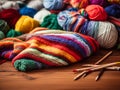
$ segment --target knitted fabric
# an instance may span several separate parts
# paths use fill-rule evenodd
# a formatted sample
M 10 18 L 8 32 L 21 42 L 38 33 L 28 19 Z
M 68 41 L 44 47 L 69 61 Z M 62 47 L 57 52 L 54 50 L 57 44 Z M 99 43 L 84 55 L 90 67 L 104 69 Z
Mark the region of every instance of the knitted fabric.
M 89 0 L 70 0 L 70 5 L 71 3 L 72 7 L 77 8 L 81 9 L 79 8 L 84 8 L 88 6 L 89 4 Z
M 106 10 L 105 12 L 104 8 L 99 5 L 88 5 L 85 9 L 87 13 L 90 20 L 101 21 L 106 21 L 108 16 L 107 15 Z
M 29 67 L 31 69 L 29 70 L 38 69 L 37 66 L 38 65 L 42 65 L 39 67 L 46 66 L 48 67 L 64 66 L 72 64 L 80 61 L 88 57 L 92 54 L 98 50 L 98 43 L 92 38 L 91 37 L 76 33 L 56 30 L 45 30 L 41 31 L 38 31 L 30 34 L 34 35 L 25 41 L 23 41 L 19 40 L 21 42 L 14 43 L 17 41 L 12 39 L 10 43 L 10 40 L 5 40 L 0 42 L 1 50 L 2 50 L 0 56 L 7 59 L 12 59 L 12 63 L 15 67 L 17 69 L 21 71 L 27 71 Z M 35 63 L 37 62 L 39 62 L 36 66 Z M 36 62 L 32 62 L 31 60 L 36 61 Z M 9 44 L 9 45 L 7 44 L 8 42 Z M 18 39 L 16 40 L 18 41 Z M 30 65 L 32 66 L 29 66 Z
M 20 15 L 26 15 L 31 17 L 35 17 L 34 16 L 37 12 L 37 10 L 32 8 L 26 7 L 24 7 L 19 10 Z
M 20 17 L 20 15 L 18 11 L 14 9 L 6 9 L 0 12 L 0 19 L 2 19 L 6 21 L 11 28 L 14 28 L 17 21 Z
M 39 27 L 39 22 L 28 16 L 23 16 L 25 15 L 21 16 L 19 20 L 17 22 L 15 26 L 15 31 L 17 31 L 23 33 L 27 33 L 34 29 L 34 28 Z
M 9 31 L 10 27 L 8 26 L 7 22 L 1 19 L 0 20 L 0 31 L 1 31 L 5 34 Z
M 62 27 L 60 26 L 59 25 L 57 19 L 57 15 L 55 14 L 49 14 L 51 15 L 47 15 L 44 19 L 43 21 L 40 25 L 41 27 L 45 27 L 51 29 L 58 29 L 59 30 L 60 29 L 61 31 Z
M 15 29 L 10 29 L 6 36 L 7 37 L 14 37 L 22 35 L 22 33 L 14 30 Z
M 120 18 L 120 5 L 114 4 L 111 5 L 106 7 L 105 10 L 109 16 L 114 16 L 112 17 Z

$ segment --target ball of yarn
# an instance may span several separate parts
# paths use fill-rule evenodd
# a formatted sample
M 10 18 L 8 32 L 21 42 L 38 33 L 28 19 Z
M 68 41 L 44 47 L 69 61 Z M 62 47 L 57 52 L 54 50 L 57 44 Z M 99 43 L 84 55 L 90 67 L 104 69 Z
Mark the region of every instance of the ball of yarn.
M 89 0 L 90 4 L 94 5 L 92 4 L 96 5 L 99 5 L 103 7 L 107 6 L 108 4 L 107 0 Z
M 87 13 L 90 20 L 100 21 L 104 21 L 107 20 L 107 16 L 108 17 L 106 12 L 103 7 L 102 7 L 99 5 L 88 5 L 85 9 Z
M 3 9 L 14 9 L 19 10 L 19 8 L 20 8 L 18 3 L 14 1 L 9 1 L 5 2 L 2 6 Z
M 26 7 L 22 7 L 24 8 L 21 8 L 19 12 L 21 16 L 22 15 L 26 15 L 31 17 L 35 17 L 34 16 L 37 12 L 38 11 L 32 8 Z
M 25 72 L 26 71 L 30 71 L 38 69 L 41 69 L 43 66 L 41 63 L 33 60 L 27 59 L 19 59 L 21 60 L 17 60 L 14 64 L 14 66 L 17 70 Z
M 49 11 L 44 8 L 42 9 L 35 14 L 34 17 L 35 20 L 39 21 L 39 23 L 42 23 L 44 19 L 46 16 L 51 14 L 50 11 Z
M 58 23 L 57 19 L 57 15 L 55 14 L 49 14 L 51 15 L 47 15 L 44 19 L 42 23 L 40 25 L 41 27 L 45 27 L 51 29 L 57 29 L 61 30 L 62 28 Z
M 15 26 L 15 30 L 22 33 L 27 33 L 34 29 L 34 28 L 39 26 L 39 22 L 28 16 L 22 15 L 24 16 L 21 16 L 19 20 L 17 22 Z
M 98 21 L 100 22 L 96 21 L 88 21 L 90 22 L 86 22 L 83 26 L 84 28 L 81 29 L 80 33 L 82 33 L 86 35 L 88 35 L 96 39 L 102 48 L 107 48 L 105 49 L 111 48 L 115 46 L 118 38 L 118 33 L 116 29 L 115 25 L 109 22 L 104 22 Z
M 64 6 L 64 4 L 63 0 L 43 0 L 43 5 L 46 9 L 51 10 L 62 10 Z
M 81 27 L 86 20 L 84 17 L 79 14 L 79 12 L 66 10 L 61 12 L 60 12 L 57 17 L 58 23 L 64 30 L 78 32 Z
M 32 8 L 38 10 L 40 10 L 43 6 L 43 1 L 41 0 L 32 0 L 28 2 L 27 7 Z
M 114 16 L 112 17 L 120 18 L 120 5 L 114 4 L 111 5 L 106 7 L 105 10 L 109 16 Z
M 0 12 L 0 19 L 2 19 L 6 21 L 7 21 L 8 25 L 12 28 L 14 28 L 17 21 L 20 17 L 20 15 L 18 11 L 14 9 L 6 9 Z
M 9 31 L 10 27 L 8 26 L 7 22 L 1 19 L 0 20 L 0 31 L 1 31 L 5 34 Z
M 70 0 L 70 4 L 73 6 L 71 7 L 78 8 L 81 9 L 79 8 L 84 8 L 89 5 L 89 0 Z
M 1 31 L 0 32 L 0 40 L 4 38 L 5 38 L 5 34 Z
M 22 33 L 14 30 L 15 29 L 10 29 L 6 36 L 7 37 L 14 37 L 22 35 Z
M 12 63 L 16 68 L 17 69 L 21 71 L 27 71 L 27 69 L 25 69 L 27 66 L 31 64 L 23 65 L 18 65 L 20 64 L 24 64 L 22 60 L 23 59 L 31 60 L 39 62 L 43 65 L 46 65 L 50 67 L 62 66 L 66 66 L 74 63 L 79 62 L 85 58 L 88 57 L 97 51 L 99 47 L 97 41 L 91 37 L 81 34 L 70 32 L 63 31 L 59 30 L 42 30 L 44 31 L 39 31 L 39 33 L 42 33 L 37 36 L 33 36 L 32 38 L 29 38 L 29 41 L 26 43 L 30 43 L 29 47 L 28 47 L 18 54 L 17 55 L 14 59 L 13 57 Z M 23 47 L 22 43 L 20 44 L 18 43 L 19 46 L 16 47 L 15 50 L 20 48 L 22 45 Z M 23 69 L 19 68 L 22 66 L 26 67 L 25 68 Z M 16 64 L 17 62 L 19 59 L 19 64 Z M 47 34 L 42 34 L 45 33 Z M 32 68 L 31 70 L 33 70 Z

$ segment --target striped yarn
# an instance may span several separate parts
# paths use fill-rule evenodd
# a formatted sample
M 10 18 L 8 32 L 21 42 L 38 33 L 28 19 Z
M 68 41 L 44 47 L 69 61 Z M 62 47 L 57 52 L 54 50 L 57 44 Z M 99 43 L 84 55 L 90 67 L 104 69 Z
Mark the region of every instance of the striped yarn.
M 18 67 L 22 67 L 18 65 L 22 65 L 21 63 L 23 62 L 22 59 L 31 60 L 38 62 L 39 62 L 44 65 L 52 67 L 55 66 L 63 66 L 70 65 L 70 64 L 78 62 L 89 56 L 98 50 L 98 43 L 92 38 L 91 37 L 76 33 L 56 30 L 44 30 L 42 31 L 38 31 L 39 34 L 36 35 L 34 34 L 32 37 L 28 38 L 27 42 L 25 42 L 17 43 L 14 47 L 14 49 L 11 55 L 11 57 L 13 57 L 12 63 L 18 70 L 22 71 L 23 70 Z M 15 64 L 18 63 L 19 61 L 19 64 Z M 26 66 L 25 69 L 27 66 L 26 64 Z M 34 32 L 36 33 L 38 32 Z M 25 71 L 27 71 L 26 69 Z M 16 55 L 18 56 L 15 56 Z
M 78 31 L 87 19 L 86 19 L 82 16 L 81 16 L 79 12 L 66 10 L 61 12 L 60 12 L 57 17 L 58 23 L 61 27 L 63 27 L 64 30 L 78 32 Z

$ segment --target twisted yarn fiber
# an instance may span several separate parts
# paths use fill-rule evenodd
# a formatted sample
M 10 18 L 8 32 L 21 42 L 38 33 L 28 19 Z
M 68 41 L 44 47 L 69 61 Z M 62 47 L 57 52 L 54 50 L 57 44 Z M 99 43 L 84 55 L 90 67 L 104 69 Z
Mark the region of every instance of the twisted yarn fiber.
M 81 30 L 79 32 L 84 34 L 87 35 L 88 35 L 94 38 L 99 42 L 100 46 L 107 49 L 107 48 L 111 48 L 114 47 L 117 41 L 118 37 L 118 33 L 116 29 L 115 25 L 113 25 L 113 24 L 109 22 L 105 22 L 99 21 L 100 22 L 94 21 L 88 21 L 90 22 L 86 22 L 83 26 Z
M 28 47 L 24 48 L 25 49 L 18 54 L 16 54 L 17 56 L 13 58 L 12 63 L 15 67 L 18 70 L 22 71 L 33 70 L 35 67 L 33 67 L 33 69 L 27 65 L 31 65 L 27 62 L 29 62 L 29 60 L 33 60 L 32 62 L 35 64 L 37 62 L 43 66 L 45 65 L 50 67 L 63 66 L 69 65 L 73 63 L 78 62 L 82 60 L 87 57 L 89 57 L 92 53 L 96 52 L 98 48 L 98 44 L 97 41 L 92 38 L 91 37 L 76 33 L 56 30 L 45 30 L 43 31 L 35 32 L 40 34 L 35 35 L 34 33 L 34 36 L 28 39 L 29 40 L 25 43 L 29 43 Z M 15 49 L 14 47 L 14 50 L 18 50 L 23 47 L 23 46 L 22 42 L 20 45 L 19 43 Z M 25 63 L 23 60 L 23 59 L 25 60 L 26 59 Z

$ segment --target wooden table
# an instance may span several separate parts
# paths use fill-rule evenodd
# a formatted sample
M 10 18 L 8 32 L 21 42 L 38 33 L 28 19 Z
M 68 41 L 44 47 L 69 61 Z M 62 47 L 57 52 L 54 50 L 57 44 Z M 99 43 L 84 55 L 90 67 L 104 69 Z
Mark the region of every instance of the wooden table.
M 10 61 L 6 62 L 1 65 L 0 66 L 0 90 L 99 90 L 120 90 L 120 71 L 105 71 L 103 75 L 100 79 L 99 81 L 95 81 L 95 78 L 99 72 L 97 71 L 90 74 L 87 77 L 79 79 L 80 80 L 74 81 L 73 78 L 77 75 L 71 71 L 76 68 L 80 68 L 82 64 L 94 63 L 104 56 L 104 55 L 110 51 L 111 50 L 99 50 L 98 52 L 90 57 L 85 59 L 81 62 L 70 66 L 64 67 L 55 68 L 40 70 L 30 72 L 24 73 L 26 72 L 22 72 L 16 71 L 14 67 L 12 66 Z M 118 61 L 120 61 L 120 51 L 118 51 L 114 49 L 113 52 L 103 63 L 108 63 Z

